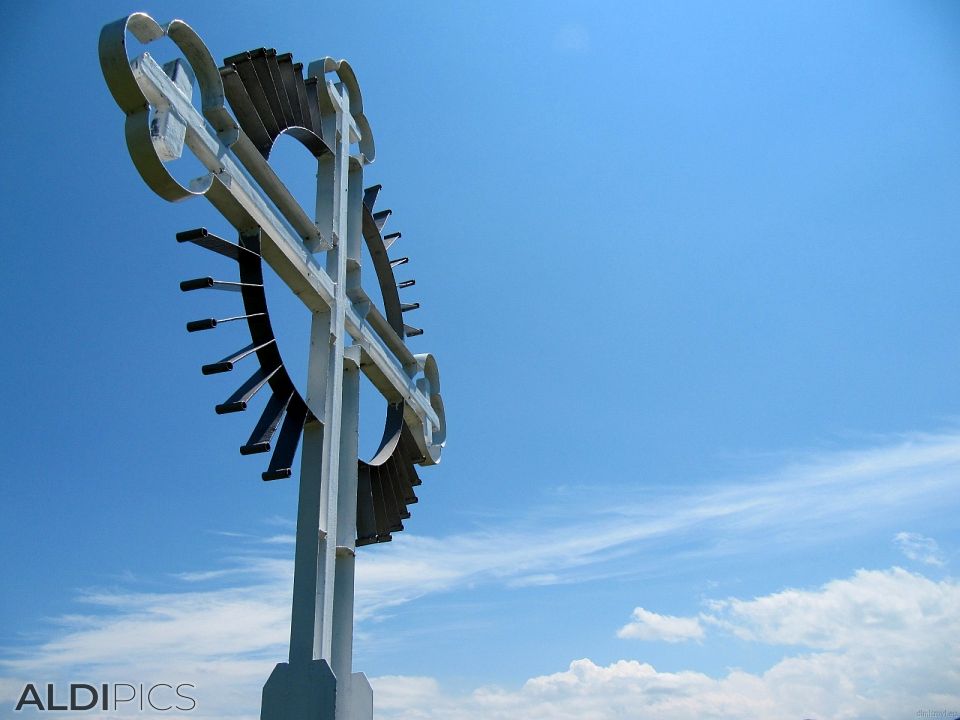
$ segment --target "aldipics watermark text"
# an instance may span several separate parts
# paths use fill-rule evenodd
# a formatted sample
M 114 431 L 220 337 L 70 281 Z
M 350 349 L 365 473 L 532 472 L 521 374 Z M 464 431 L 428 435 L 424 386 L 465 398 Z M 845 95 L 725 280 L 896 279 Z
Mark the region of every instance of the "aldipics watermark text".
M 144 712 L 193 711 L 198 705 L 191 693 L 197 687 L 190 683 L 180 683 L 174 684 L 161 682 L 152 684 L 110 683 L 71 683 L 67 686 L 52 683 L 42 684 L 27 683 L 22 690 L 14 710 L 21 711 L 31 708 L 38 711 L 86 711 L 90 710 L 109 711 L 137 710 Z

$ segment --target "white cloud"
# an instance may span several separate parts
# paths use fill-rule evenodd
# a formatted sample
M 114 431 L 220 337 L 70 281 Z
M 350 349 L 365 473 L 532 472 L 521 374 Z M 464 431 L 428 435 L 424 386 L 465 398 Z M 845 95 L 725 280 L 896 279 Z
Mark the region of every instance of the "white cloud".
M 894 538 L 895 543 L 903 554 L 909 559 L 930 565 L 941 566 L 945 564 L 937 542 L 931 538 L 915 533 L 902 531 L 896 534 Z
M 617 631 L 617 637 L 626 639 L 659 640 L 672 643 L 693 640 L 701 640 L 704 636 L 704 631 L 697 617 L 683 617 L 664 615 L 649 611 L 641 607 L 636 607 L 633 611 L 631 621 Z
M 603 667 L 587 659 L 576 660 L 564 671 L 529 679 L 517 690 L 485 686 L 465 695 L 448 694 L 431 678 L 374 678 L 378 720 L 392 720 L 406 717 L 424 720 L 503 720 L 520 717 L 536 720 L 621 720 L 628 718 L 767 720 L 772 717 L 897 720 L 916 716 L 917 710 L 960 707 L 960 668 L 955 661 L 955 649 L 960 643 L 960 584 L 949 579 L 939 582 L 895 568 L 885 571 L 861 571 L 847 579 L 833 581 L 814 591 L 789 590 L 750 600 L 730 599 L 712 604 L 714 624 L 752 642 L 801 646 L 761 674 L 734 669 L 718 679 L 696 671 L 663 672 L 644 662 L 625 659 Z

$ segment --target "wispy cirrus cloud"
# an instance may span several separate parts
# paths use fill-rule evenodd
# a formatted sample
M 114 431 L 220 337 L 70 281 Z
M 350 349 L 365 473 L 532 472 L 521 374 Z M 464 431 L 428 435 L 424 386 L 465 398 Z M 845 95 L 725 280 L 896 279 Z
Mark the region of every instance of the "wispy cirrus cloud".
M 938 544 L 934 539 L 915 533 L 903 531 L 897 533 L 894 537 L 894 541 L 900 550 L 908 559 L 920 562 L 928 565 L 941 566 L 946 564 Z

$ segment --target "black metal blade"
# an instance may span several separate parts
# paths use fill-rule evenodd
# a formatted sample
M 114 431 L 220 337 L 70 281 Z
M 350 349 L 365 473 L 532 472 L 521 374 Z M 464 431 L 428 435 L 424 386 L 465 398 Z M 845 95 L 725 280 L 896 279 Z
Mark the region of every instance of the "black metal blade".
M 249 52 L 252 65 L 255 70 L 257 79 L 267 101 L 274 124 L 281 130 L 287 126 L 284 113 L 280 101 L 279 94 L 275 85 L 268 61 L 267 48 L 259 48 Z
M 248 455 L 270 451 L 270 442 L 293 395 L 282 396 L 274 393 L 268 402 L 250 437 L 245 445 L 241 446 L 240 451 L 241 455 Z
M 307 105 L 311 116 L 311 120 L 315 133 L 323 138 L 328 147 L 334 139 L 325 137 L 322 132 L 322 123 L 321 112 L 318 99 L 318 78 L 309 78 L 304 82 L 307 98 Z
M 388 464 L 380 465 L 378 476 L 381 482 L 381 486 L 383 494 L 389 532 L 398 532 L 403 530 L 403 526 L 401 520 L 405 511 L 405 506 L 397 495 L 394 480 L 391 475 Z
M 268 156 L 273 140 L 263 122 L 255 104 L 243 82 L 240 75 L 234 66 L 229 66 L 219 69 L 224 85 L 225 94 L 242 129 L 264 157 Z M 265 98 L 262 103 L 267 104 Z
M 379 193 L 382 188 L 382 185 L 378 184 L 367 188 L 364 190 L 363 203 L 368 209 L 372 211 Z
M 300 109 L 303 126 L 320 136 L 321 132 L 319 125 L 315 125 L 313 115 L 310 111 L 308 97 L 302 71 L 303 67 L 301 63 L 294 63 L 292 67 L 294 73 L 295 89 Z
M 371 489 L 372 493 L 378 542 L 383 537 L 389 537 L 391 524 L 388 513 L 384 490 L 384 484 L 381 477 L 381 470 L 382 466 L 372 466 L 370 470 Z
M 298 124 L 294 115 L 291 103 L 289 99 L 279 65 L 277 53 L 274 49 L 266 49 L 265 56 L 273 85 L 276 91 L 281 113 L 280 117 L 284 120 L 283 127 L 288 128 Z
M 362 461 L 358 466 L 358 489 L 356 522 L 357 526 L 357 545 L 361 546 L 377 542 L 377 527 L 373 495 L 370 476 L 371 467 Z
M 297 92 L 296 76 L 290 52 L 275 56 L 283 89 L 285 93 L 292 115 L 293 124 L 302 127 L 307 127 L 304 122 L 300 103 Z
M 404 456 L 402 452 L 395 452 L 391 457 L 395 472 L 399 482 L 403 500 L 406 505 L 416 504 L 418 500 L 413 488 L 412 477 L 412 468 L 408 459 Z
M 408 519 L 410 514 L 406 507 L 405 494 L 404 490 L 401 485 L 398 471 L 393 456 L 384 466 L 391 486 L 392 493 L 395 503 L 395 509 L 398 516 L 398 520 Z
M 270 139 L 271 143 L 280 134 L 280 129 L 256 70 L 251 59 L 250 54 L 245 52 L 225 59 L 225 64 L 234 66 L 258 116 Z

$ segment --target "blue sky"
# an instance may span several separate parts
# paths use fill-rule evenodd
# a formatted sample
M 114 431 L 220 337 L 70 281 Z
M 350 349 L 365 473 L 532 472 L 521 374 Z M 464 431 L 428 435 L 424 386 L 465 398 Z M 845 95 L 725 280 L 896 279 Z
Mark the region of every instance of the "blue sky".
M 7 235 L 3 424 L 5 589 L 0 601 L 0 703 L 9 710 L 25 681 L 196 682 L 200 707 L 189 717 L 257 716 L 261 682 L 285 655 L 296 482 L 261 483 L 259 460 L 237 454 L 252 419 L 212 413 L 233 386 L 199 374 L 199 366 L 243 344 L 240 333 L 185 334 L 182 324 L 231 302 L 180 294 L 177 282 L 216 270 L 208 255 L 176 244 L 175 232 L 202 225 L 225 234 L 229 228 L 202 199 L 169 206 L 146 189 L 125 152 L 122 117 L 102 81 L 95 49 L 100 26 L 137 9 L 191 23 L 217 58 L 267 45 L 306 61 L 326 55 L 348 58 L 358 74 L 379 152 L 365 175 L 394 213 L 425 334 L 410 343 L 439 360 L 449 427 L 443 463 L 421 472 L 420 502 L 396 542 L 360 551 L 356 664 L 374 684 L 378 718 L 903 718 L 925 709 L 960 709 L 958 534 L 960 266 L 960 12 L 952 3 L 482 3 L 288 4 L 266 13 L 259 4 L 158 2 L 137 6 L 113 2 L 9 6 L 0 91 L 10 133 L 2 175 Z M 308 318 L 296 299 L 274 285 L 270 298 L 284 358 L 303 375 Z M 309 161 L 291 141 L 274 159 L 297 196 L 311 196 Z M 378 440 L 375 398 L 365 397 L 364 448 Z

